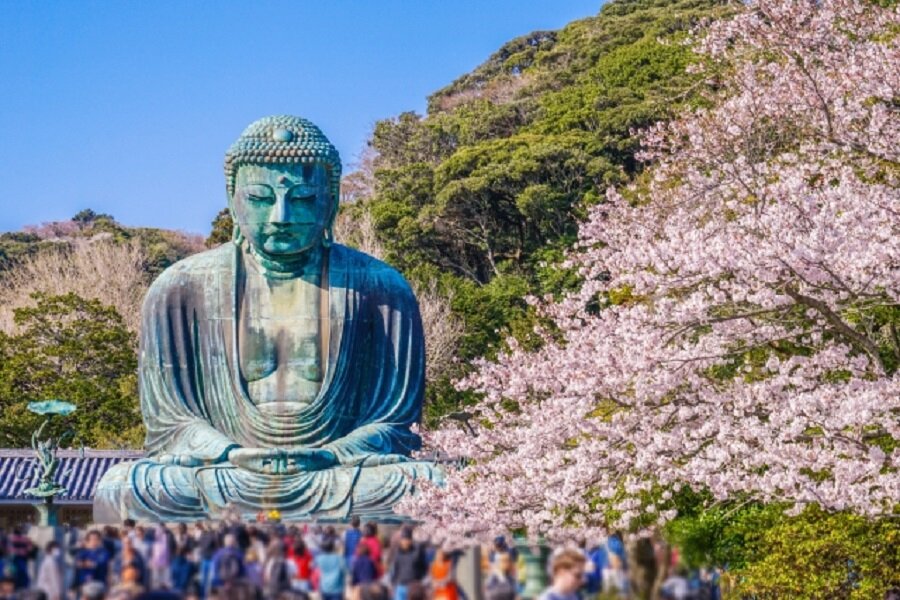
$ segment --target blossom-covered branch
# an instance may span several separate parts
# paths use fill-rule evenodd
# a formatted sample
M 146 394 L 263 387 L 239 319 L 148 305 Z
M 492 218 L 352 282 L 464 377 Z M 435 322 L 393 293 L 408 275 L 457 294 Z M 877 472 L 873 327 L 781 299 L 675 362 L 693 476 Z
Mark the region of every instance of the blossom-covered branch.
M 474 411 L 474 431 L 451 426 L 428 435 L 434 448 L 469 461 L 450 475 L 444 488 L 428 487 L 400 507 L 446 536 L 488 535 L 515 528 L 555 538 L 672 519 L 672 494 L 683 485 L 710 492 L 717 501 L 740 497 L 880 515 L 895 511 L 900 493 L 900 386 L 897 323 L 900 319 L 900 58 L 900 11 L 857 0 L 759 0 L 739 8 L 736 18 L 714 24 L 694 41 L 702 59 L 693 68 L 705 70 L 714 82 L 710 106 L 645 131 L 643 159 L 652 162 L 647 178 L 624 190 L 608 189 L 608 200 L 592 209 L 569 261 L 583 275 L 582 289 L 566 298 L 534 300 L 555 327 L 539 351 L 527 352 L 510 339 L 510 350 L 459 385 L 485 395 Z

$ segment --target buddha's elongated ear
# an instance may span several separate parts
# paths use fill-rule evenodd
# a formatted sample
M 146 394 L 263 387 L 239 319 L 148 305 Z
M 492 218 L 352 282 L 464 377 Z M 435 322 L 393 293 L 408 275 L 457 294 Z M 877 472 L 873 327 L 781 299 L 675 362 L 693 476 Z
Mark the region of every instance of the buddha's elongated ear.
M 325 222 L 325 227 L 323 231 L 323 247 L 330 247 L 334 240 L 334 224 L 339 208 L 339 170 L 336 177 L 333 165 L 325 164 L 326 172 L 329 183 L 329 190 L 332 200 L 329 214 Z
M 241 231 L 237 220 L 235 216 L 233 197 L 234 192 L 232 187 L 231 187 L 227 196 L 227 205 L 228 211 L 233 223 L 232 232 L 232 241 L 237 244 L 241 244 L 244 240 L 244 237 Z

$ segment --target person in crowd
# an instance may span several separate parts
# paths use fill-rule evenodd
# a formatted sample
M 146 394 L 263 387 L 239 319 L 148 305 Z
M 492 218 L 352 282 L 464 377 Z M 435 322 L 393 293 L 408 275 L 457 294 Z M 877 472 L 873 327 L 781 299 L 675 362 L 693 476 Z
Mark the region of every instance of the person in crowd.
M 110 591 L 108 600 L 133 600 L 138 596 L 145 592 L 145 588 L 142 584 L 142 579 L 143 575 L 140 569 L 133 563 L 128 563 L 122 570 L 120 576 L 119 581 Z
M 682 567 L 680 567 L 664 581 L 660 587 L 660 596 L 666 600 L 686 600 L 691 596 L 687 570 Z
M 399 547 L 392 561 L 389 578 L 394 590 L 394 600 L 407 600 L 407 587 L 410 583 L 423 580 L 427 573 L 427 565 L 421 547 L 414 543 L 412 529 L 404 526 L 401 531 L 401 537 Z
M 238 579 L 227 581 L 213 593 L 217 600 L 260 600 L 261 596 L 258 588 L 245 579 Z
M 137 570 L 138 582 L 145 588 L 150 586 L 150 575 L 144 562 L 144 557 L 134 548 L 134 543 L 130 537 L 124 537 L 122 540 L 122 550 L 113 562 L 115 572 L 119 580 L 121 581 L 123 573 L 128 567 Z
M 14 562 L 7 556 L 5 541 L 2 536 L 2 532 L 0 532 L 0 596 L 5 597 L 14 595 L 16 590 L 16 568 Z M 6 590 L 10 593 L 6 594 L 3 590 Z
M 99 531 L 92 530 L 87 533 L 83 547 L 76 552 L 75 561 L 75 579 L 74 583 L 79 589 L 88 583 L 93 582 L 101 584 L 105 590 L 107 583 L 110 557 L 102 544 L 102 540 Z M 91 590 L 97 590 L 95 585 Z
M 29 562 L 34 554 L 34 546 L 30 539 L 25 535 L 22 527 L 14 527 L 7 541 L 8 547 L 9 558 L 16 568 L 16 589 L 27 589 L 30 583 L 29 570 Z
M 429 573 L 431 582 L 431 594 L 432 600 L 459 600 L 458 588 L 454 576 L 454 562 L 450 554 L 445 551 L 443 547 L 438 547 L 429 569 Z M 408 590 L 409 600 L 413 600 L 412 593 Z
M 258 553 L 255 547 L 252 544 L 246 551 L 244 555 L 245 572 L 247 580 L 256 587 L 261 588 L 262 586 L 262 570 L 263 566 Z
M 136 525 L 133 531 L 132 539 L 135 550 L 140 554 L 145 564 L 149 564 L 151 555 L 151 543 L 150 538 L 152 535 L 143 525 Z
M 121 547 L 121 536 L 119 531 L 114 527 L 110 526 L 106 526 L 103 528 L 102 543 L 107 552 L 110 557 L 115 557 L 120 553 Z
M 293 562 L 286 559 L 284 542 L 280 539 L 273 537 L 269 544 L 262 570 L 262 592 L 265 600 L 274 600 L 284 592 L 291 589 L 291 584 L 296 567 Z
M 369 554 L 370 550 L 367 544 L 360 543 L 350 565 L 351 586 L 352 586 L 355 594 L 359 595 L 360 587 L 373 582 L 379 578 L 377 566 L 371 558 Z
M 510 554 L 506 552 L 498 552 L 494 554 L 490 572 L 484 583 L 486 600 L 515 600 L 517 593 L 517 581 L 513 574 L 513 562 Z
M 211 590 L 214 592 L 223 586 L 227 583 L 231 583 L 244 576 L 245 572 L 243 559 L 243 555 L 238 545 L 237 538 L 234 533 L 228 533 L 224 536 L 223 545 L 213 556 L 211 569 L 212 575 Z
M 425 600 L 429 599 L 427 587 L 421 582 L 411 582 L 407 587 L 407 600 Z M 435 596 L 432 596 L 433 599 Z
M 248 529 L 249 534 L 248 535 L 250 542 L 248 550 L 252 549 L 256 554 L 260 567 L 265 563 L 268 544 L 269 539 L 265 532 L 260 530 L 254 526 L 250 526 Z
M 616 532 L 608 537 L 605 544 L 606 554 L 605 565 L 603 571 L 603 581 L 602 588 L 606 591 L 611 591 L 615 590 L 621 597 L 627 597 L 629 593 L 628 570 L 626 551 L 623 539 L 620 533 Z
M 361 540 L 361 544 L 365 544 L 369 550 L 368 554 L 370 559 L 375 564 L 379 577 L 382 572 L 382 547 L 381 542 L 378 536 L 378 532 L 377 525 L 373 522 L 368 522 L 365 526 L 363 536 Z
M 404 526 L 394 530 L 387 539 L 387 544 L 382 546 L 381 562 L 389 572 L 394 558 L 400 547 L 403 534 L 406 529 L 408 529 L 408 526 Z M 381 540 L 383 541 L 383 536 L 381 536 Z
M 208 528 L 201 522 L 195 523 L 195 535 L 197 551 L 197 556 L 199 560 L 200 570 L 200 580 L 201 592 L 204 597 L 208 596 L 211 589 L 213 577 L 213 572 L 212 568 L 213 558 L 219 547 L 219 542 L 218 537 L 215 532 Z
M 336 552 L 340 542 L 340 538 L 335 527 L 331 525 L 327 525 L 329 526 L 324 527 L 322 534 L 322 545 L 323 545 L 329 542 L 331 543 Z
M 588 549 L 587 556 L 589 562 L 586 566 L 584 593 L 585 600 L 589 600 L 597 597 L 603 591 L 604 571 L 609 567 L 607 551 L 605 542 L 595 545 Z
M 17 600 L 16 581 L 14 571 L 14 567 L 10 567 L 8 562 L 4 561 L 4 568 L 0 576 L 0 600 Z M 7 571 L 7 566 L 10 569 Z
M 518 557 L 518 553 L 515 547 L 509 545 L 505 536 L 501 535 L 494 538 L 492 547 L 489 554 L 489 562 L 493 563 L 497 555 L 504 554 L 508 555 L 513 565 L 517 562 Z
M 238 548 L 244 553 L 250 545 L 251 541 L 248 529 L 242 524 L 237 515 L 235 515 L 234 518 L 222 524 L 224 528 L 223 535 L 229 533 L 235 536 Z
M 203 600 L 203 591 L 198 580 L 196 578 L 188 583 L 187 587 L 183 595 L 182 600 Z
M 306 544 L 302 535 L 298 534 L 295 538 L 288 554 L 288 559 L 294 563 L 295 569 L 294 577 L 292 583 L 292 588 L 308 594 L 311 590 L 312 563 L 313 557 Z
M 326 536 L 323 540 L 320 553 L 313 559 L 313 566 L 317 574 L 318 590 L 322 600 L 342 600 L 346 581 L 347 569 L 344 558 L 336 552 L 335 537 Z
M 106 587 L 101 581 L 92 580 L 87 582 L 79 588 L 78 600 L 105 600 Z M 98 541 L 99 539 L 99 533 L 98 535 Z
M 278 595 L 276 600 L 310 600 L 309 595 L 303 592 L 296 590 L 290 589 L 282 592 Z
M 170 580 L 173 590 L 183 594 L 185 593 L 189 585 L 193 580 L 198 570 L 196 563 L 191 560 L 191 547 L 187 544 L 183 544 L 178 547 L 176 555 L 171 564 L 170 571 Z
M 183 548 L 187 548 L 189 554 L 193 552 L 195 544 L 195 541 L 189 532 L 187 524 L 182 522 L 177 524 L 173 537 L 176 555 Z
M 299 528 L 295 525 L 290 525 L 287 529 L 284 535 L 283 540 L 285 544 L 286 552 L 289 554 L 295 540 L 299 534 Z
M 305 527 L 303 538 L 310 553 L 314 557 L 320 552 L 324 531 L 320 525 L 314 524 L 315 525 Z
M 390 600 L 390 593 L 387 587 L 383 584 L 377 581 L 374 581 L 361 586 L 359 592 L 359 600 Z
M 357 547 L 362 537 L 362 532 L 360 529 L 360 520 L 359 516 L 352 516 L 350 525 L 345 531 L 343 537 L 343 555 L 347 564 L 351 564 L 353 558 L 356 554 Z
M 552 576 L 552 585 L 540 596 L 540 600 L 579 600 L 578 592 L 582 585 L 586 561 L 584 554 L 579 550 L 568 548 L 556 554 L 552 560 L 551 568 Z
M 135 530 L 136 524 L 135 520 L 129 518 L 123 520 L 122 528 L 121 537 L 130 537 L 135 534 Z
M 150 549 L 151 585 L 152 589 L 165 589 L 170 587 L 170 582 L 169 578 L 170 574 L 172 551 L 174 544 L 173 537 L 171 533 L 162 523 L 158 523 L 153 531 L 153 540 Z
M 48 600 L 64 600 L 65 596 L 65 580 L 64 565 L 60 545 L 55 541 L 50 541 L 45 548 L 45 553 L 39 567 L 35 586 L 46 594 Z

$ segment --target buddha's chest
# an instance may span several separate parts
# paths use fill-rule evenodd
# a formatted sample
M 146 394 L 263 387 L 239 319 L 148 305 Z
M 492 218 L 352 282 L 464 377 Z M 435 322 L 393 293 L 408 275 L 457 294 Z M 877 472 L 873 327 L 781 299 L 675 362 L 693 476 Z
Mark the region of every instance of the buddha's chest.
M 274 282 L 248 277 L 240 304 L 238 331 L 238 349 L 241 372 L 250 398 L 258 405 L 273 402 L 311 402 L 318 394 L 323 377 L 323 328 L 328 325 L 321 320 L 322 291 L 319 286 L 308 281 L 296 280 Z

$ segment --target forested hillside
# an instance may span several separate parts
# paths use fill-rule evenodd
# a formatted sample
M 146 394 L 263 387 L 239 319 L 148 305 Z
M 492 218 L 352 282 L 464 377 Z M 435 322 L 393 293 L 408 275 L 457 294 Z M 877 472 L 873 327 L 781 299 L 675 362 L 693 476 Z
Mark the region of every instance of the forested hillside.
M 688 30 L 725 11 L 722 3 L 709 0 L 626 0 L 608 3 L 597 16 L 573 22 L 560 31 L 536 31 L 506 43 L 482 65 L 430 96 L 427 115 L 407 113 L 377 123 L 370 142 L 371 152 L 359 171 L 349 177 L 355 200 L 354 213 L 369 212 L 389 262 L 397 266 L 414 282 L 436 281 L 465 327 L 456 352 L 458 363 L 430 387 L 427 417 L 432 424 L 443 414 L 459 408 L 464 399 L 448 382 L 466 371 L 474 358 L 492 355 L 508 331 L 525 340 L 534 325 L 524 298 L 563 291 L 574 283 L 574 276 L 559 267 L 564 251 L 575 239 L 577 224 L 589 207 L 599 202 L 607 185 L 625 182 L 637 174 L 635 130 L 674 115 L 681 107 L 699 102 L 694 78 L 684 72 L 693 55 L 682 42 Z
M 24 231 L 0 234 L 0 430 L 3 434 L 2 446 L 13 447 L 27 446 L 40 418 L 25 409 L 29 401 L 56 398 L 74 402 L 79 408 L 71 418 L 79 435 L 75 442 L 93 447 L 142 446 L 143 432 L 137 397 L 137 336 L 140 307 L 145 292 L 151 281 L 169 265 L 204 248 L 202 236 L 160 229 L 125 227 L 112 217 L 86 209 L 68 220 L 27 227 Z

